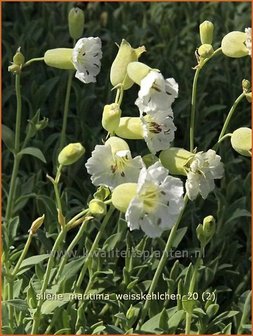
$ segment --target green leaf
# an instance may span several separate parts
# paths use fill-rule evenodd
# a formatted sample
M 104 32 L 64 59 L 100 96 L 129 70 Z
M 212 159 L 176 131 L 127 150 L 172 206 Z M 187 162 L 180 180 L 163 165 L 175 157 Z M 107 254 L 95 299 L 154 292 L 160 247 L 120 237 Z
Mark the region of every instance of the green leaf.
M 66 280 L 70 278 L 76 274 L 80 269 L 83 265 L 86 257 L 82 257 L 70 262 L 64 266 L 62 273 L 61 278 L 65 278 L 63 279 Z
M 187 231 L 188 227 L 185 227 L 181 228 L 177 230 L 175 238 L 174 238 L 172 247 L 174 248 L 178 247 L 178 246 L 184 237 Z
M 46 163 L 46 160 L 43 154 L 40 149 L 33 147 L 27 147 L 25 148 L 19 152 L 19 155 L 30 155 L 35 157 L 42 161 L 44 163 Z
M 71 334 L 71 329 L 69 328 L 64 328 L 59 330 L 55 333 L 53 334 L 56 335 L 65 335 L 63 334 L 67 335 Z
M 118 327 L 116 326 L 111 325 L 107 325 L 106 327 L 106 331 L 110 334 L 125 334 L 125 332 Z
M 148 332 L 151 333 L 156 333 L 156 329 L 158 329 L 159 328 L 160 320 L 162 313 L 162 312 L 154 316 L 143 324 L 140 329 L 142 331 Z
M 104 330 L 106 329 L 106 327 L 102 325 L 103 326 L 99 326 L 94 329 L 92 333 L 92 336 L 94 334 L 98 334 Z
M 15 143 L 15 135 L 13 131 L 8 127 L 4 125 L 2 125 L 2 139 L 7 148 L 12 152 L 14 151 Z
M 49 258 L 50 254 L 43 254 L 41 255 L 30 257 L 24 260 L 23 261 L 21 264 L 20 269 L 21 269 L 28 266 L 32 266 L 37 264 Z
M 28 310 L 28 306 L 25 300 L 17 299 L 11 299 L 13 300 L 4 301 L 1 303 L 5 304 L 15 307 L 17 310 L 22 311 L 26 311 Z
M 62 306 L 68 302 L 67 300 L 47 300 L 43 302 L 41 310 L 42 314 L 49 314 L 53 313 L 55 309 Z
M 170 333 L 173 332 L 173 334 L 176 330 L 181 321 L 183 320 L 185 316 L 185 312 L 182 310 L 178 310 L 180 311 L 176 311 L 169 319 L 168 322 L 168 326 L 170 329 Z

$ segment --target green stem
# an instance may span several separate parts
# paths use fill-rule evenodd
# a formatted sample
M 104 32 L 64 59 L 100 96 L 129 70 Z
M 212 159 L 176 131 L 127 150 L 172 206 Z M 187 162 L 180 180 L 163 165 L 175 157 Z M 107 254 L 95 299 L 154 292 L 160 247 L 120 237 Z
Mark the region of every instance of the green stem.
M 55 179 L 53 183 L 55 195 L 57 207 L 62 214 L 62 207 L 60 195 L 59 189 L 58 189 L 60 177 L 61 175 L 62 165 L 59 165 L 58 169 L 57 167 L 57 171 Z
M 252 292 L 250 291 L 246 298 L 245 303 L 243 308 L 243 312 L 240 323 L 237 333 L 238 334 L 242 334 L 244 331 L 244 326 L 247 322 L 247 320 L 249 320 L 251 309 L 251 300 Z
M 36 310 L 34 314 L 33 320 L 33 324 L 31 334 L 37 334 L 37 331 L 40 323 L 41 315 L 41 308 L 44 301 L 44 295 L 46 290 L 48 286 L 52 268 L 53 266 L 56 253 L 64 240 L 66 235 L 66 229 L 63 229 L 59 234 L 55 242 L 50 255 L 47 266 L 45 274 L 43 280 L 42 288 L 41 288 L 39 301 L 38 301 Z
M 61 131 L 60 140 L 59 151 L 64 147 L 66 134 L 67 122 L 69 107 L 70 96 L 72 81 L 74 72 L 71 69 L 68 74 L 68 78 L 67 85 L 66 93 L 64 106 L 63 119 L 62 129 Z
M 186 195 L 184 198 L 184 206 L 179 215 L 175 224 L 172 228 L 169 236 L 162 256 L 160 260 L 150 286 L 149 289 L 147 297 L 150 297 L 156 288 L 158 281 L 166 263 L 168 259 L 168 254 L 171 249 L 176 235 L 177 229 L 179 225 L 183 214 L 187 203 L 188 202 L 188 198 Z M 144 321 L 148 311 L 149 307 L 151 301 L 146 299 L 143 308 L 138 326 L 138 328 L 142 325 Z
M 114 210 L 114 207 L 112 206 L 111 205 L 105 217 L 98 232 L 90 250 L 85 260 L 77 281 L 75 285 L 75 290 L 76 292 L 79 290 L 88 267 L 88 263 L 90 259 L 90 257 L 91 259 L 95 250 L 96 250 L 100 240 L 103 235 L 105 228 Z
M 30 232 L 28 236 L 27 240 L 22 252 L 16 265 L 14 269 L 11 274 L 11 275 L 14 279 L 15 277 L 18 272 L 20 268 L 20 266 L 22 262 L 26 256 L 32 240 L 33 234 L 30 230 Z
M 79 230 L 75 237 L 67 249 L 60 263 L 59 268 L 55 277 L 55 283 L 57 283 L 61 275 L 63 269 L 66 263 L 71 252 L 76 245 L 82 237 L 85 230 L 88 222 L 91 217 L 87 219 L 84 219 L 83 223 L 79 229 Z
M 193 152 L 194 148 L 194 136 L 195 126 L 196 106 L 197 90 L 197 86 L 198 82 L 199 74 L 202 69 L 208 61 L 221 52 L 221 48 L 218 48 L 212 55 L 212 56 L 200 62 L 196 69 L 196 71 L 194 77 L 192 91 L 191 104 L 191 108 L 190 127 L 190 151 Z
M 192 313 L 186 313 L 186 321 L 185 334 L 188 335 L 190 334 L 191 323 Z
M 11 179 L 10 183 L 10 187 L 9 194 L 7 202 L 6 213 L 5 219 L 8 227 L 10 220 L 12 216 L 14 199 L 15 197 L 15 190 L 16 180 L 19 168 L 19 166 L 21 158 L 18 154 L 20 147 L 20 131 L 21 127 L 22 107 L 21 93 L 20 82 L 20 74 L 16 74 L 15 81 L 16 100 L 17 104 L 16 113 L 16 120 L 15 135 L 14 156 L 14 162 Z
M 222 129 L 219 136 L 218 141 L 214 147 L 214 149 L 216 149 L 217 151 L 218 146 L 225 134 L 230 121 L 238 105 L 244 97 L 245 95 L 244 91 L 243 93 L 241 93 L 235 101 L 230 110 L 227 116 Z
M 44 57 L 38 57 L 40 58 L 35 58 L 31 59 L 24 64 L 23 67 L 25 67 L 29 65 L 34 62 L 40 61 L 44 61 Z

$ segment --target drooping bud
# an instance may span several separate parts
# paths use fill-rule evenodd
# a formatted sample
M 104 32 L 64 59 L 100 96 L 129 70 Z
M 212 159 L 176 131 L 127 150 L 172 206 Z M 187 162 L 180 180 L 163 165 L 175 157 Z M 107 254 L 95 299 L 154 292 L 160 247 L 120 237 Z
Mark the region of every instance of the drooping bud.
M 131 139 L 136 140 L 143 139 L 143 127 L 141 119 L 138 117 L 121 117 L 120 120 L 118 128 L 115 131 L 116 135 L 126 139 Z
M 60 69 L 67 70 L 75 70 L 75 68 L 72 62 L 72 57 L 73 49 L 69 48 L 57 48 L 55 49 L 51 49 L 47 51 L 44 55 L 44 61 L 48 66 Z
M 150 67 L 143 63 L 139 62 L 132 62 L 128 64 L 127 69 L 127 73 L 128 75 L 136 84 L 141 85 L 141 80 L 148 75 L 148 73 L 152 70 Z
M 211 45 L 213 41 L 213 36 L 214 26 L 212 22 L 208 21 L 204 21 L 204 22 L 200 24 L 199 29 L 200 35 L 200 39 L 202 44 L 207 44 Z
M 91 214 L 95 217 L 101 217 L 105 215 L 107 211 L 107 208 L 105 204 L 101 200 L 97 199 L 92 199 L 89 203 L 89 210 Z
M 189 161 L 194 155 L 194 154 L 186 150 L 181 148 L 171 147 L 171 148 L 161 151 L 159 158 L 163 166 L 168 169 L 171 174 L 178 175 L 187 175 L 186 172 L 186 166 Z
M 105 145 L 110 145 L 111 149 L 113 155 L 119 151 L 129 150 L 129 147 L 127 143 L 123 139 L 113 136 L 112 135 L 105 143 Z
M 251 149 L 252 151 L 252 131 L 250 128 L 244 127 L 242 127 L 234 131 L 231 137 L 231 144 L 234 150 L 240 154 L 244 156 L 246 156 L 250 157 L 252 154 Z
M 237 31 L 233 31 L 224 36 L 221 43 L 222 52 L 227 56 L 229 57 L 238 58 L 243 57 L 249 55 L 248 49 L 247 48 L 245 44 L 246 40 L 246 33 Z
M 251 84 L 249 80 L 243 79 L 242 82 L 242 86 L 243 92 L 244 92 L 246 93 L 251 91 Z
M 119 125 L 121 114 L 121 110 L 118 104 L 116 103 L 112 103 L 114 104 L 106 105 L 105 106 L 103 112 L 102 120 L 102 124 L 103 128 L 109 132 L 109 133 L 114 134 L 115 130 Z
M 32 234 L 35 234 L 42 225 L 44 223 L 45 215 L 44 213 L 43 216 L 39 217 L 34 221 L 33 222 L 30 229 L 29 228 L 29 232 Z
M 69 33 L 72 38 L 76 40 L 82 37 L 83 33 L 84 25 L 84 11 L 81 9 L 77 7 L 70 9 L 68 16 L 68 19 Z
M 135 197 L 137 188 L 137 184 L 135 183 L 125 183 L 118 186 L 113 190 L 112 197 L 112 203 L 116 209 L 118 209 L 120 211 L 125 213 L 132 199 Z
M 133 81 L 128 77 L 127 72 L 127 67 L 129 63 L 133 62 L 138 60 L 142 53 L 146 51 L 144 46 L 135 49 L 131 47 L 131 46 L 127 41 L 123 39 L 119 47 L 119 49 L 115 59 L 112 65 L 110 73 L 110 79 L 113 86 L 121 85 L 122 83 L 124 91 L 128 89 L 133 85 Z
M 200 46 L 197 51 L 199 56 L 203 59 L 210 58 L 214 52 L 213 48 L 211 44 L 204 44 Z
M 16 53 L 13 58 L 13 63 L 20 66 L 23 66 L 25 62 L 25 58 L 23 54 L 22 54 L 20 50 L 22 49 L 19 47 L 16 52 Z
M 58 160 L 59 164 L 63 166 L 70 165 L 74 163 L 80 159 L 85 152 L 85 148 L 79 143 L 70 143 L 70 144 L 64 147 L 61 151 L 58 156 Z
M 215 219 L 212 215 L 208 215 L 210 216 L 205 217 L 203 221 L 203 231 L 205 236 L 209 239 L 211 239 L 215 232 L 216 228 L 216 223 Z

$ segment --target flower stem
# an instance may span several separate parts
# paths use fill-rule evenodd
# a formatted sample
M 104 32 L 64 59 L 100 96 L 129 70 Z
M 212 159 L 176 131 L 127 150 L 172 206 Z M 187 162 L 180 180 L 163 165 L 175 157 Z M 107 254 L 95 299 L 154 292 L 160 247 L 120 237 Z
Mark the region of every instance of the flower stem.
M 38 301 L 36 310 L 33 317 L 33 324 L 31 333 L 32 335 L 37 334 L 37 331 L 40 323 L 41 315 L 41 308 L 44 301 L 44 295 L 49 283 L 50 276 L 54 261 L 54 259 L 55 255 L 65 238 L 66 234 L 66 228 L 63 228 L 61 232 L 59 234 L 55 242 L 50 255 L 47 266 L 43 281 L 42 287 L 40 293 L 40 297 Z
M 188 201 L 188 198 L 185 194 L 184 201 L 184 206 L 179 215 L 175 224 L 172 228 L 169 236 L 162 256 L 160 260 L 150 286 L 149 289 L 147 297 L 149 297 L 153 293 L 156 288 L 159 279 L 165 265 L 168 259 L 168 255 L 174 241 L 178 226 L 180 222 L 186 206 Z M 143 308 L 138 326 L 138 328 L 140 328 L 144 321 L 148 311 L 149 307 L 151 301 L 146 299 Z
M 70 254 L 70 253 L 82 237 L 85 230 L 87 226 L 87 224 L 91 218 L 91 217 L 85 219 L 84 220 L 78 232 L 67 249 L 62 259 L 61 260 L 57 273 L 55 277 L 55 283 L 57 283 L 61 275 L 63 269 L 67 261 Z
M 201 70 L 208 61 L 221 52 L 221 48 L 218 48 L 210 57 L 200 62 L 196 69 L 196 71 L 194 77 L 192 90 L 191 105 L 190 127 L 190 151 L 193 152 L 194 148 L 194 136 L 195 126 L 196 106 L 197 90 L 197 86 L 198 82 L 199 74 Z
M 247 322 L 248 318 L 249 320 L 251 309 L 251 302 L 252 292 L 250 291 L 247 296 L 245 302 L 243 309 L 243 312 L 240 323 L 237 333 L 238 334 L 242 334 L 244 331 L 244 326 Z
M 97 247 L 101 238 L 102 237 L 107 224 L 109 221 L 114 210 L 114 207 L 111 205 L 106 215 L 103 220 L 100 228 L 93 243 L 91 248 L 85 260 L 77 281 L 75 285 L 75 292 L 77 292 L 79 290 L 88 267 L 88 264 L 93 255 L 93 254 Z
M 20 131 L 21 127 L 22 107 L 21 93 L 20 80 L 20 74 L 16 74 L 15 81 L 16 100 L 17 104 L 16 113 L 16 120 L 15 135 L 14 156 L 14 161 L 11 179 L 10 184 L 10 188 L 7 203 L 5 219 L 8 227 L 10 220 L 12 216 L 14 199 L 15 197 L 15 192 L 16 178 L 18 173 L 21 156 L 17 155 L 20 149 Z
M 14 269 L 11 274 L 11 275 L 14 279 L 15 277 L 18 272 L 20 268 L 20 266 L 22 262 L 26 256 L 32 240 L 33 234 L 31 230 L 30 232 L 27 239 L 26 243 L 23 249 L 22 254 L 21 254 L 17 263 Z
M 66 93 L 64 106 L 63 119 L 62 128 L 61 132 L 60 139 L 59 151 L 64 147 L 66 134 L 67 122 L 69 106 L 70 96 L 72 81 L 74 72 L 71 69 L 68 73 L 68 77 Z
M 243 91 L 237 98 L 231 108 L 227 116 L 222 129 L 219 136 L 217 143 L 215 144 L 214 148 L 216 151 L 218 147 L 220 142 L 222 141 L 221 139 L 223 138 L 225 134 L 230 121 L 238 105 L 244 97 L 245 95 L 245 93 Z
M 191 323 L 192 313 L 186 313 L 186 321 L 185 334 L 188 335 L 190 334 Z
M 31 59 L 24 64 L 23 67 L 25 67 L 29 65 L 34 62 L 40 61 L 44 61 L 44 57 L 38 57 L 40 58 L 35 58 Z

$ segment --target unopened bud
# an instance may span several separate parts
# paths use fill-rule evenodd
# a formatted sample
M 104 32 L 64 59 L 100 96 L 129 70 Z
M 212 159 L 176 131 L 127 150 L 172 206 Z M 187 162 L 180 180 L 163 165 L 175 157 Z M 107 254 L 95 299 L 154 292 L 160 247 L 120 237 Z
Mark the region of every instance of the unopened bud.
M 72 62 L 72 57 L 73 49 L 69 48 L 58 48 L 54 49 L 51 49 L 47 51 L 44 55 L 44 61 L 48 66 L 60 69 L 67 70 L 74 70 L 75 68 Z
M 119 125 L 121 114 L 121 110 L 118 104 L 114 103 L 113 104 L 107 105 L 105 105 L 103 112 L 102 120 L 102 124 L 103 128 L 109 132 L 109 133 L 113 134 L 115 130 Z
M 143 139 L 144 135 L 143 134 L 143 125 L 141 119 L 138 117 L 121 117 L 120 120 L 118 128 L 115 131 L 116 135 L 126 139 L 132 139 L 134 140 Z
M 78 39 L 83 36 L 84 22 L 84 11 L 81 9 L 77 7 L 70 9 L 68 16 L 68 19 L 69 33 L 72 38 L 77 40 Z
M 253 154 L 251 153 L 252 147 L 252 131 L 250 128 L 244 127 L 242 127 L 234 131 L 231 137 L 231 144 L 234 150 L 240 154 L 244 156 L 248 156 L 249 157 Z
M 244 57 L 249 55 L 249 52 L 245 44 L 246 40 L 246 33 L 237 31 L 233 31 L 224 36 L 221 43 L 222 52 L 227 56 L 229 57 L 236 58 Z
M 125 183 L 118 186 L 113 190 L 112 197 L 112 204 L 113 204 L 115 208 L 124 213 L 125 213 L 132 199 L 135 197 L 137 189 L 137 184 L 135 183 Z
M 213 40 L 213 36 L 214 26 L 212 22 L 208 21 L 204 21 L 204 22 L 200 24 L 199 29 L 200 35 L 200 39 L 202 44 L 212 44 Z
M 17 65 L 22 66 L 25 62 L 25 58 L 23 54 L 22 54 L 20 50 L 21 50 L 20 46 L 17 50 L 17 51 L 13 58 L 13 63 Z
M 129 63 L 133 62 L 138 60 L 142 53 L 146 51 L 144 46 L 135 49 L 131 47 L 131 46 L 127 41 L 123 39 L 119 47 L 119 49 L 115 59 L 112 65 L 110 73 L 110 79 L 113 86 L 116 86 L 122 83 L 124 91 L 128 89 L 132 86 L 134 82 L 130 79 L 127 73 L 127 67 Z
M 251 91 L 251 84 L 249 80 L 243 79 L 242 82 L 242 87 L 243 91 L 247 93 L 247 92 Z
M 128 76 L 133 80 L 136 84 L 141 85 L 141 82 L 143 78 L 145 78 L 152 69 L 150 67 L 143 63 L 139 62 L 132 62 L 128 64 L 127 69 Z
M 210 58 L 214 52 L 212 45 L 208 44 L 204 44 L 200 46 L 197 51 L 199 56 L 203 59 Z
M 103 201 L 102 201 L 98 199 L 92 199 L 89 203 L 89 210 L 91 214 L 95 217 L 101 217 L 105 215 L 107 211 L 107 208 Z
M 58 161 L 60 165 L 64 166 L 73 164 L 81 158 L 85 152 L 85 148 L 80 144 L 82 143 L 71 143 L 63 148 L 59 154 L 58 157 Z
M 35 234 L 40 227 L 41 227 L 44 222 L 45 216 L 45 214 L 42 215 L 44 216 L 39 217 L 34 221 L 33 222 L 29 231 L 30 232 L 33 234 Z
M 214 235 L 216 227 L 216 222 L 214 217 L 210 215 L 206 217 L 205 217 L 203 221 L 203 230 L 204 234 L 208 239 L 212 237 Z
M 64 227 L 66 223 L 65 217 L 63 215 L 62 211 L 59 209 L 57 209 L 58 217 L 58 222 L 61 227 Z
M 171 174 L 176 175 L 187 175 L 186 166 L 189 161 L 194 155 L 194 154 L 186 150 L 181 148 L 171 147 L 171 148 L 161 151 L 159 158 L 163 166 L 168 169 Z
M 250 93 L 246 93 L 245 96 L 248 102 L 251 103 L 252 101 L 252 92 L 248 92 Z
M 20 73 L 21 69 L 19 65 L 15 64 L 11 64 L 13 65 L 8 66 L 8 71 L 14 74 L 16 74 Z

